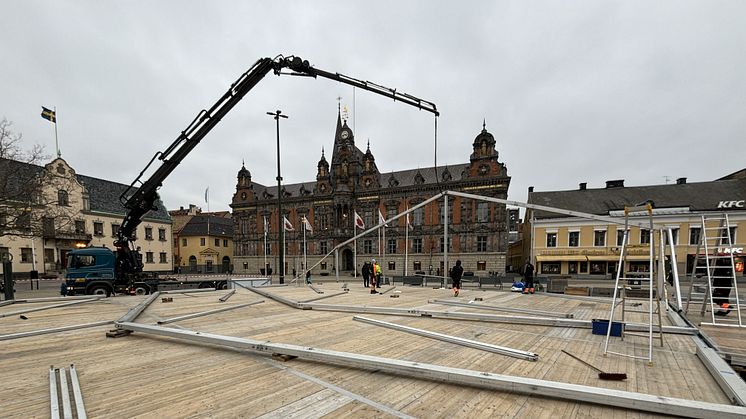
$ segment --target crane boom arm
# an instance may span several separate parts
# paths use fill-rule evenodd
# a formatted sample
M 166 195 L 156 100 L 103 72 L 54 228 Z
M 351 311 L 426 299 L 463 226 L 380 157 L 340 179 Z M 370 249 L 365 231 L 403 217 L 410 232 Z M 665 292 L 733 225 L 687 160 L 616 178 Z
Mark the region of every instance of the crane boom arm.
M 439 113 L 434 103 L 367 81 L 359 80 L 342 74 L 329 72 L 312 67 L 307 61 L 295 56 L 284 57 L 279 56 L 275 58 L 261 58 L 235 81 L 228 90 L 210 109 L 201 111 L 190 124 L 174 141 L 166 150 L 157 152 L 138 176 L 120 196 L 120 200 L 127 212 L 118 233 L 115 243 L 117 254 L 117 270 L 119 274 L 130 274 L 142 271 L 142 262 L 138 251 L 133 249 L 134 234 L 144 215 L 151 210 L 156 209 L 155 203 L 159 198 L 157 191 L 165 180 L 181 162 L 199 143 L 245 95 L 271 71 L 278 75 L 285 74 L 317 78 L 322 77 L 379 94 L 432 113 L 437 117 Z M 141 181 L 145 173 L 156 159 L 163 161 L 148 179 Z M 288 74 L 281 71 L 286 68 L 294 71 Z

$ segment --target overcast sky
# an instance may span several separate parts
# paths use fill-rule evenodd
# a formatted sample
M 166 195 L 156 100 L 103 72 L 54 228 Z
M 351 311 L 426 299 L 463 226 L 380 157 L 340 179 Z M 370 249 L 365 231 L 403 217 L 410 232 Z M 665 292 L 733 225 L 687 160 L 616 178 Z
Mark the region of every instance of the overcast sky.
M 496 139 L 499 157 L 512 177 L 508 199 L 526 202 L 528 185 L 539 191 L 575 189 L 583 181 L 591 188 L 604 187 L 606 180 L 625 179 L 627 186 L 661 184 L 686 176 L 690 182 L 712 180 L 746 167 L 746 1 L 374 1 L 49 1 L 5 0 L 0 17 L 0 116 L 13 122 L 15 131 L 23 134 L 26 148 L 40 142 L 50 156 L 55 155 L 54 126 L 40 117 L 41 106 L 57 107 L 60 150 L 64 159 L 79 173 L 129 185 L 157 151 L 165 150 L 202 109 L 208 109 L 258 58 L 298 54 L 317 68 L 381 84 L 435 103 L 439 110 L 437 164 L 467 163 L 473 141 L 484 123 Z M 434 165 L 434 118 L 430 113 L 356 89 L 329 80 L 267 75 L 192 152 L 164 183 L 159 193 L 169 210 L 193 203 L 205 208 L 204 190 L 210 187 L 210 210 L 228 210 L 242 160 L 256 183 L 276 185 L 275 121 L 265 112 L 279 109 L 290 118 L 281 122 L 281 163 L 285 184 L 314 180 L 322 146 L 330 161 L 339 98 L 349 111 L 349 124 L 355 128 L 356 145 L 364 151 L 368 141 L 382 173 Z

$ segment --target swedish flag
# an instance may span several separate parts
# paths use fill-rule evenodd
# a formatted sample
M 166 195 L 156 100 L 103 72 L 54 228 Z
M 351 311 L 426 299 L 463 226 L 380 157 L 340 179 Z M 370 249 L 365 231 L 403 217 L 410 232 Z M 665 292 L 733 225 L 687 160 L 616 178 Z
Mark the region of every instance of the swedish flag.
M 45 107 L 42 107 L 42 112 L 41 114 L 42 118 L 46 119 L 53 123 L 56 123 L 56 112 Z

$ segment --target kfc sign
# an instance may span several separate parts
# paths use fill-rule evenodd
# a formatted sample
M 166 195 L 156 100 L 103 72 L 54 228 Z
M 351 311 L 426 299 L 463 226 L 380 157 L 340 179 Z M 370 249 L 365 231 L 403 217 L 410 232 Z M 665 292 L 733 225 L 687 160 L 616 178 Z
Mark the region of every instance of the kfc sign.
M 717 207 L 718 208 L 744 208 L 746 205 L 746 200 L 733 200 L 731 201 L 720 201 Z

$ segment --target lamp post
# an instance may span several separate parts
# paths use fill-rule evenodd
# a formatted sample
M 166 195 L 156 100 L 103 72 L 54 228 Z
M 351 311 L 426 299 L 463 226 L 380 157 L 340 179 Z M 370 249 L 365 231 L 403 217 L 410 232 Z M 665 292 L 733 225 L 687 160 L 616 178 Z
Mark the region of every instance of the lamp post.
M 284 254 L 285 250 L 283 245 L 284 239 L 285 228 L 282 211 L 282 194 L 281 183 L 282 179 L 281 175 L 280 152 L 280 143 L 279 122 L 280 118 L 288 118 L 288 116 L 281 114 L 281 109 L 274 112 L 267 112 L 267 114 L 273 116 L 276 122 L 277 142 L 277 166 L 278 198 L 277 207 L 278 205 L 278 238 L 279 260 L 279 283 L 284 285 Z

